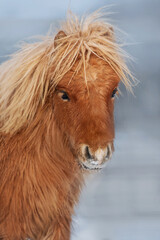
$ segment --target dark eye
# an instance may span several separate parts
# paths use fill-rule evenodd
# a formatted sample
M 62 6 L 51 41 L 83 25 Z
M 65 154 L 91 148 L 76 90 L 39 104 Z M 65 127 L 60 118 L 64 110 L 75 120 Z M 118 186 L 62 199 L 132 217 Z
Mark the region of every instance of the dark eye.
M 111 99 L 112 98 L 114 98 L 118 90 L 119 89 L 115 88 L 112 93 Z
M 67 93 L 63 91 L 59 92 L 58 94 L 61 98 L 63 101 L 69 101 L 70 100 Z

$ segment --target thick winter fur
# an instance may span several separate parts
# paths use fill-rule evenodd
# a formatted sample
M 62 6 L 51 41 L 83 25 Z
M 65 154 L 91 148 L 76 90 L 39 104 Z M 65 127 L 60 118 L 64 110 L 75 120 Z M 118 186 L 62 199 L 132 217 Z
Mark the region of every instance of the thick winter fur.
M 24 240 L 28 238 L 35 240 L 69 240 L 71 220 L 74 206 L 77 202 L 83 179 L 84 171 L 80 166 L 78 160 L 80 144 L 85 143 L 95 149 L 99 146 L 104 146 L 109 142 L 113 142 L 114 136 L 114 124 L 113 115 L 114 101 L 111 97 L 113 91 L 118 85 L 121 78 L 127 88 L 131 89 L 131 84 L 129 79 L 130 73 L 123 59 L 123 53 L 114 38 L 113 28 L 100 17 L 101 13 L 97 12 L 80 20 L 71 14 L 61 28 L 59 33 L 55 37 L 47 36 L 42 41 L 25 45 L 7 61 L 0 66 L 0 239 L 11 240 Z M 69 103 L 62 100 L 59 93 L 63 90 L 67 92 L 70 98 Z

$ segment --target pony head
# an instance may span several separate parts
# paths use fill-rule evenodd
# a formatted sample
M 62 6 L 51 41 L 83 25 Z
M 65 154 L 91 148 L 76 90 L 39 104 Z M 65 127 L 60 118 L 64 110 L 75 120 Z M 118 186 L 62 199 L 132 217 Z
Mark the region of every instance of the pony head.
M 75 16 L 71 14 L 61 28 L 55 37 L 51 36 L 47 36 L 40 42 L 24 45 L 20 51 L 14 54 L 10 60 L 2 64 L 0 68 L 0 131 L 4 134 L 14 135 L 21 132 L 25 128 L 30 128 L 38 113 L 44 114 L 40 109 L 47 108 L 53 117 L 55 126 L 66 139 L 66 143 L 70 151 L 83 168 L 92 169 L 99 169 L 103 167 L 105 162 L 110 159 L 113 151 L 114 131 L 114 115 L 113 117 L 115 95 L 117 94 L 119 81 L 122 81 L 129 90 L 131 90 L 131 83 L 129 79 L 133 77 L 125 64 L 124 57 L 125 55 L 118 44 L 115 40 L 113 27 L 104 20 L 98 11 L 89 16 L 80 20 Z M 44 117 L 38 114 L 39 118 Z M 46 132 L 46 134 L 55 134 Z

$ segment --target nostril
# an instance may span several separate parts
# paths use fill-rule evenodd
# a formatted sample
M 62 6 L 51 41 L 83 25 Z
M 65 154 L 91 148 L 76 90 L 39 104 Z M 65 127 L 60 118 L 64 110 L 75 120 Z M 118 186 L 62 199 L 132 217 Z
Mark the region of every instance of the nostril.
M 91 159 L 92 157 L 91 153 L 90 155 L 89 147 L 87 146 L 86 145 L 85 151 L 85 155 L 87 159 Z
M 109 147 L 107 147 L 107 151 L 106 158 L 109 158 L 110 156 L 110 151 Z
M 111 145 L 107 146 L 107 151 L 106 158 L 110 159 L 108 158 L 110 158 L 112 153 L 111 146 L 109 146 Z

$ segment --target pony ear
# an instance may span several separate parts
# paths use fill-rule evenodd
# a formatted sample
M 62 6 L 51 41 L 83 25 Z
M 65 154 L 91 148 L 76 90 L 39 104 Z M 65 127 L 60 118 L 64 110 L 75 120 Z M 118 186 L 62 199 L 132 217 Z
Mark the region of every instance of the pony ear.
M 112 26 L 111 25 L 108 29 L 103 35 L 104 36 L 110 40 L 114 40 L 114 30 Z
M 17 53 L 13 54 L 11 59 L 3 63 L 0 67 L 0 132 L 8 133 L 13 134 L 18 131 L 34 118 L 39 106 L 41 106 L 45 103 L 48 92 L 50 81 L 48 76 L 49 68 L 48 64 L 49 60 L 48 47 L 48 42 L 46 41 L 39 42 L 30 44 L 25 44 Z
M 59 44 L 59 40 L 67 36 L 64 31 L 59 31 L 56 35 L 54 39 L 54 47 L 56 48 Z

